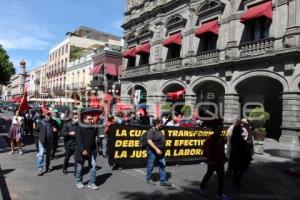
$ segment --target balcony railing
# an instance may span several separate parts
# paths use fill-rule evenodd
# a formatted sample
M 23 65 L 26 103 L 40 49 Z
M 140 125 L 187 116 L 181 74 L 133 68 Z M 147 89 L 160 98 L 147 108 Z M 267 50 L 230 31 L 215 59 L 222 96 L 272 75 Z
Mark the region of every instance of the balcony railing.
M 101 90 L 104 88 L 104 84 L 103 80 L 92 80 L 89 85 L 91 88 L 95 88 L 96 87 Z
M 265 39 L 254 41 L 244 43 L 240 44 L 241 56 L 241 57 L 246 56 L 251 56 L 265 53 L 268 51 L 272 51 L 274 48 L 274 43 L 275 39 L 273 38 L 269 38 Z
M 140 68 L 149 67 L 151 65 L 149 64 L 142 64 L 140 65 L 139 65 L 135 68 Z
M 129 76 L 144 75 L 149 73 L 150 71 L 150 65 L 148 64 L 144 65 L 142 65 L 135 67 L 128 68 L 124 71 L 125 75 L 125 76 Z
M 198 52 L 196 56 L 198 62 L 201 63 L 208 63 L 215 62 L 219 61 L 219 57 L 220 51 L 218 49 L 214 49 L 216 50 L 202 51 Z
M 178 57 L 179 58 L 175 58 L 167 59 L 165 65 L 166 68 L 180 68 L 182 65 L 182 58 Z

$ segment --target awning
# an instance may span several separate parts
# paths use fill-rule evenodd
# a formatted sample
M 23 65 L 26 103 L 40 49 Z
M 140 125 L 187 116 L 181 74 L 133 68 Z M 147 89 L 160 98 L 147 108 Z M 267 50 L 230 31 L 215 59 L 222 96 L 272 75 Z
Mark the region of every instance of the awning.
M 217 35 L 219 34 L 219 24 L 218 20 L 213 20 L 215 21 L 211 21 L 203 24 L 196 29 L 195 34 L 195 35 L 199 37 L 203 34 L 208 33 L 213 33 Z
M 105 63 L 103 64 L 105 73 L 110 75 L 113 76 L 118 76 L 119 73 L 116 64 L 109 63 Z
M 122 56 L 125 58 L 135 58 L 136 56 L 136 48 L 134 47 L 132 48 L 131 48 L 126 51 L 122 53 Z
M 270 1 L 265 3 L 264 3 L 257 6 L 252 7 L 245 12 L 240 18 L 240 20 L 243 24 L 244 23 L 249 20 L 256 18 L 263 17 L 263 16 L 268 18 L 272 20 L 272 2 Z
M 181 46 L 182 42 L 182 36 L 181 32 L 174 34 L 170 36 L 166 39 L 164 40 L 163 44 L 166 48 L 167 47 L 174 44 L 179 45 Z
M 166 93 L 168 94 L 166 95 L 168 99 L 177 100 L 178 99 L 182 99 L 183 98 L 185 93 L 185 89 L 182 89 L 184 90 L 180 90 L 175 92 Z
M 150 52 L 151 46 L 149 42 L 147 42 L 143 44 L 136 49 L 136 54 L 142 54 L 143 53 L 150 54 Z
M 96 75 L 100 73 L 102 65 L 98 64 L 96 65 L 92 68 L 92 69 L 90 73 L 92 75 Z

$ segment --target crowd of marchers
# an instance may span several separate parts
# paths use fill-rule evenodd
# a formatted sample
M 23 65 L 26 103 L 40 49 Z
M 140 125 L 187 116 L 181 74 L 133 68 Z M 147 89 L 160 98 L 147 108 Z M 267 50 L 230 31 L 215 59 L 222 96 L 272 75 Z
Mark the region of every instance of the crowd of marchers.
M 155 185 L 152 179 L 152 172 L 156 162 L 159 168 L 160 186 L 173 186 L 167 179 L 166 172 L 166 160 L 164 155 L 166 143 L 165 137 L 161 130 L 163 126 L 180 126 L 180 122 L 181 116 L 164 116 L 151 120 L 147 114 L 135 113 L 128 115 L 120 112 L 113 116 L 106 116 L 102 113 L 96 113 L 89 111 L 80 111 L 74 110 L 69 113 L 62 113 L 55 109 L 51 110 L 35 110 L 35 113 L 27 112 L 21 116 L 17 111 L 13 117 L 11 127 L 8 134 L 11 141 L 11 150 L 10 154 L 14 154 L 17 147 L 19 154 L 23 154 L 22 147 L 22 140 L 25 134 L 30 134 L 34 135 L 37 154 L 36 157 L 37 175 L 42 176 L 46 173 L 52 170 L 50 166 L 51 160 L 56 158 L 59 138 L 62 137 L 64 141 L 65 152 L 62 166 L 63 174 L 67 174 L 71 156 L 74 156 L 75 163 L 74 168 L 74 174 L 77 188 L 82 189 L 84 186 L 82 179 L 82 170 L 86 161 L 89 167 L 89 180 L 88 187 L 95 190 L 99 188 L 96 183 L 96 161 L 97 153 L 101 153 L 104 158 L 107 158 L 107 142 L 110 127 L 114 124 L 127 125 L 131 124 L 136 125 L 151 125 L 151 128 L 147 131 L 146 136 L 147 165 L 146 170 L 146 184 Z M 232 177 L 234 181 L 233 187 L 238 191 L 242 187 L 241 182 L 242 177 L 249 167 L 253 153 L 253 139 L 249 124 L 246 119 L 238 120 L 234 120 L 233 124 L 227 129 L 227 137 L 223 137 L 222 130 L 224 129 L 222 120 L 218 119 L 213 121 L 211 127 L 214 133 L 206 140 L 203 147 L 204 157 L 206 157 L 207 171 L 201 182 L 199 190 L 199 195 L 205 195 L 205 189 L 208 182 L 212 175 L 216 172 L 218 179 L 216 198 L 221 199 L 230 199 L 224 194 L 225 176 Z M 225 163 L 228 162 L 227 168 L 225 171 Z

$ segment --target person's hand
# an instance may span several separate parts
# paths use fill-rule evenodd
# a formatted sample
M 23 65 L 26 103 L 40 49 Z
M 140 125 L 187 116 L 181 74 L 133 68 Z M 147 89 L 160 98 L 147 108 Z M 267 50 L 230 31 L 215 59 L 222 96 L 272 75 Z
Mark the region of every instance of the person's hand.
M 55 132 L 57 132 L 57 128 L 54 127 L 53 130 Z
M 83 156 L 87 156 L 88 154 L 88 153 L 85 149 L 82 153 Z
M 71 136 L 74 136 L 76 134 L 74 133 L 76 132 L 73 131 L 69 132 L 70 137 Z
M 162 151 L 159 149 L 157 149 L 156 152 L 158 155 L 162 155 Z

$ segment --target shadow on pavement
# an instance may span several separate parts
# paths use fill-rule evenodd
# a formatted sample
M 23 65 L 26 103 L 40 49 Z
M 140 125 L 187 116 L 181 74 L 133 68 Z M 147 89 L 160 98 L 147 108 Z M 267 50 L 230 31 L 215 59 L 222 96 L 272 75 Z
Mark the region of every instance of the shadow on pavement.
M 0 168 L 0 185 L 1 193 L 3 200 L 11 200 L 10 192 L 9 192 L 5 179 L 4 174 L 7 174 L 13 171 L 14 171 L 14 169 L 4 170 L 1 169 L 1 166 Z
M 4 169 L 6 170 L 2 170 L 2 175 L 4 175 L 5 177 L 5 175 L 10 173 L 16 170 L 14 169 Z
M 96 181 L 96 185 L 99 186 L 103 185 L 112 175 L 112 173 L 107 173 L 97 176 Z
M 242 178 L 242 188 L 238 191 L 233 188 L 233 181 L 232 177 L 226 177 L 225 186 L 225 193 L 230 199 L 237 200 L 298 200 L 300 195 L 300 178 L 290 176 L 285 173 L 285 169 L 299 166 L 299 163 L 292 161 L 288 162 L 258 162 L 251 164 L 251 166 Z M 130 192 L 128 191 L 119 193 L 122 197 L 122 199 L 129 200 L 188 200 L 205 199 L 210 200 L 215 198 L 217 183 L 217 178 L 215 174 L 209 182 L 206 189 L 204 197 L 199 197 L 199 185 L 203 177 L 199 177 L 199 181 L 183 180 L 180 181 L 179 187 L 176 186 L 163 188 L 159 186 L 159 182 L 154 186 L 148 186 L 150 187 L 154 187 L 155 191 L 151 193 L 143 192 Z M 171 178 L 170 182 L 176 183 L 176 177 L 173 177 L 174 181 Z M 172 191 L 171 188 L 177 188 Z M 195 176 L 199 176 L 196 173 Z

